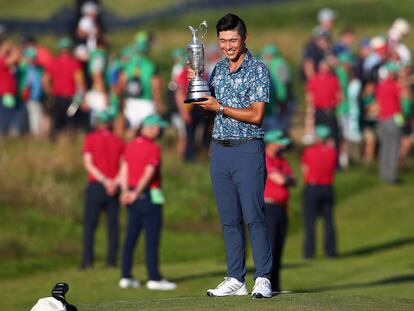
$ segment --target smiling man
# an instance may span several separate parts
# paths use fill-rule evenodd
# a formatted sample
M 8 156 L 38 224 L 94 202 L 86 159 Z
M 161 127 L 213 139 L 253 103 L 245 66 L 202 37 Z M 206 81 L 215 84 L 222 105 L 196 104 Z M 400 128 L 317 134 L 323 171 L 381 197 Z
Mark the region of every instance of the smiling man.
M 223 228 L 227 259 L 227 278 L 214 289 L 208 289 L 207 296 L 248 295 L 245 283 L 246 268 L 245 263 L 245 245 L 243 233 L 243 221 L 247 225 L 256 271 L 254 276 L 255 284 L 252 293 L 252 298 L 271 298 L 270 276 L 272 265 L 271 250 L 264 217 L 264 189 L 266 174 L 263 137 L 264 133 L 261 127 L 265 106 L 269 102 L 270 82 L 270 75 L 265 65 L 254 58 L 245 46 L 248 36 L 245 23 L 236 15 L 228 14 L 219 20 L 216 27 L 219 46 L 226 59 L 217 63 L 210 79 L 211 96 L 206 96 L 207 100 L 196 104 L 216 114 L 214 124 L 211 152 L 211 165 L 210 170 L 213 189 L 218 207 L 218 211 Z M 188 78 L 194 77 L 194 72 L 190 70 Z

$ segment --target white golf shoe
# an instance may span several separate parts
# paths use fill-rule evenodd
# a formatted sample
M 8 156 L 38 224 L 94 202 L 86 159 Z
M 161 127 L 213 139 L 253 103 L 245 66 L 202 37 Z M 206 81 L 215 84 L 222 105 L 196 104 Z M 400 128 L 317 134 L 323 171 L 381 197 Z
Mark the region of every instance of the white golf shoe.
M 255 281 L 255 284 L 253 288 L 252 295 L 251 293 L 252 298 L 260 299 L 265 298 L 271 298 L 272 296 L 272 291 L 270 279 L 261 277 L 257 277 Z
M 158 281 L 150 280 L 146 283 L 146 285 L 147 289 L 152 290 L 160 290 L 164 291 L 171 290 L 175 290 L 177 287 L 176 283 L 168 281 L 168 280 L 163 279 Z
M 139 280 L 134 279 L 130 278 L 121 278 L 119 282 L 119 287 L 123 289 L 130 288 L 138 288 L 140 287 L 140 283 Z
M 248 293 L 245 283 L 243 283 L 234 278 L 230 277 L 225 277 L 223 282 L 222 282 L 214 289 L 208 289 L 207 291 L 207 295 L 211 297 L 219 297 L 235 295 L 238 296 L 247 295 Z

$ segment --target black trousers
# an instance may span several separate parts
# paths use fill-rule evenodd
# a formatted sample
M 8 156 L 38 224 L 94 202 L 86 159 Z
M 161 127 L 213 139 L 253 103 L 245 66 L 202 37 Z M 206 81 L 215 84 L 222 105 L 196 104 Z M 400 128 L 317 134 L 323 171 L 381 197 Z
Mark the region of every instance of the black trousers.
M 280 291 L 280 274 L 282 254 L 287 232 L 288 224 L 287 210 L 286 204 L 265 203 L 265 217 L 267 228 L 268 234 L 271 244 L 271 248 L 273 260 L 271 279 L 272 291 Z
M 162 222 L 162 206 L 158 204 L 152 204 L 149 191 L 145 191 L 134 203 L 128 205 L 128 222 L 123 251 L 122 260 L 122 278 L 132 278 L 133 258 L 138 239 L 142 231 L 144 231 L 145 237 L 145 256 L 148 278 L 148 280 L 153 280 L 158 281 L 162 279 L 159 269 L 159 249 L 161 236 Z
M 186 133 L 187 137 L 184 156 L 184 161 L 194 161 L 196 157 L 197 152 L 196 141 L 196 132 L 199 127 L 203 127 L 202 141 L 201 143 L 203 148 L 208 149 L 210 142 L 211 132 L 210 134 L 211 126 L 211 120 L 204 115 L 204 113 L 200 107 L 193 105 L 191 112 L 191 122 L 186 125 Z
M 332 139 L 333 138 L 335 142 L 336 149 L 339 150 L 339 146 L 342 138 L 342 135 L 339 126 L 338 121 L 335 114 L 335 110 L 326 110 L 316 109 L 315 112 L 315 125 L 325 125 L 330 128 L 331 134 L 330 133 Z
M 119 226 L 118 222 L 119 208 L 119 204 L 118 195 L 112 196 L 108 196 L 102 184 L 97 182 L 93 182 L 88 184 L 86 191 L 86 195 L 84 215 L 84 225 L 83 248 L 82 267 L 88 267 L 93 265 L 94 259 L 94 236 L 101 212 L 105 212 L 107 220 L 107 237 L 108 241 L 107 256 L 107 260 L 106 262 L 108 266 L 115 266 L 116 262 L 119 242 Z
M 334 203 L 334 191 L 331 185 L 324 186 L 316 185 L 306 185 L 304 191 L 304 202 L 303 206 L 305 230 L 304 249 L 304 258 L 313 258 L 315 254 L 315 224 L 318 216 L 323 216 L 325 233 L 325 246 L 324 244 L 325 254 L 329 257 L 335 257 L 337 253 L 336 250 L 336 237 L 333 213 Z

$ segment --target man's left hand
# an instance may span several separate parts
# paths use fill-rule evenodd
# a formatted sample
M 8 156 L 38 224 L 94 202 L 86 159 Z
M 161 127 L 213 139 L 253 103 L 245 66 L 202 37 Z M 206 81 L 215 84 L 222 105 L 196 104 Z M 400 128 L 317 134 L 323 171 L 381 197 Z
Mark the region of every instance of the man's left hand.
M 216 112 L 220 109 L 221 105 L 217 100 L 217 99 L 211 96 L 206 95 L 203 97 L 207 98 L 207 101 L 197 102 L 192 103 L 196 105 L 197 105 L 204 109 L 205 110 Z

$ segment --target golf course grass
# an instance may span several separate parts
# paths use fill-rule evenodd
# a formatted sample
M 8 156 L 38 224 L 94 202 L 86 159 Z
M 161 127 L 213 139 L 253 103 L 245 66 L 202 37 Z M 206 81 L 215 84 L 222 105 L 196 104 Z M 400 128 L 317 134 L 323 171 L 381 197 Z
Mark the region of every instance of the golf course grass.
M 164 184 L 168 201 L 165 207 L 165 228 L 162 240 L 161 267 L 165 277 L 178 282 L 178 290 L 171 292 L 154 292 L 144 288 L 124 290 L 118 289 L 119 270 L 105 268 L 105 224 L 103 220 L 97 232 L 96 268 L 84 272 L 78 269 L 81 244 L 84 175 L 80 160 L 81 139 L 71 145 L 64 141 L 54 145 L 46 141 L 22 140 L 9 140 L 2 145 L 3 152 L 0 158 L 0 168 L 7 178 L 1 178 L 0 214 L 0 310 L 27 310 L 41 297 L 47 297 L 56 282 L 67 282 L 70 286 L 68 300 L 83 310 L 247 310 L 254 308 L 264 310 L 409 310 L 414 308 L 414 235 L 412 229 L 414 211 L 412 202 L 414 179 L 411 160 L 403 173 L 404 183 L 400 186 L 384 185 L 378 181 L 376 169 L 357 166 L 348 171 L 338 173 L 336 183 L 337 203 L 335 216 L 338 228 L 339 258 L 327 259 L 323 256 L 322 223 L 319 227 L 318 256 L 314 261 L 306 261 L 301 258 L 302 239 L 301 200 L 301 184 L 293 191 L 290 209 L 290 229 L 286 245 L 282 275 L 282 287 L 288 292 L 264 301 L 255 301 L 248 297 L 210 298 L 205 295 L 205 290 L 218 284 L 225 275 L 224 249 L 213 198 L 211 194 L 207 159 L 192 165 L 184 165 L 168 147 L 164 155 Z M 134 274 L 145 283 L 146 276 L 143 255 L 142 239 L 136 253 Z M 249 249 L 247 285 L 252 288 L 253 266 Z M 298 149 L 293 149 L 289 157 L 298 175 Z M 122 209 L 121 220 L 124 229 L 126 212 Z M 168 146 L 168 134 L 163 143 Z

